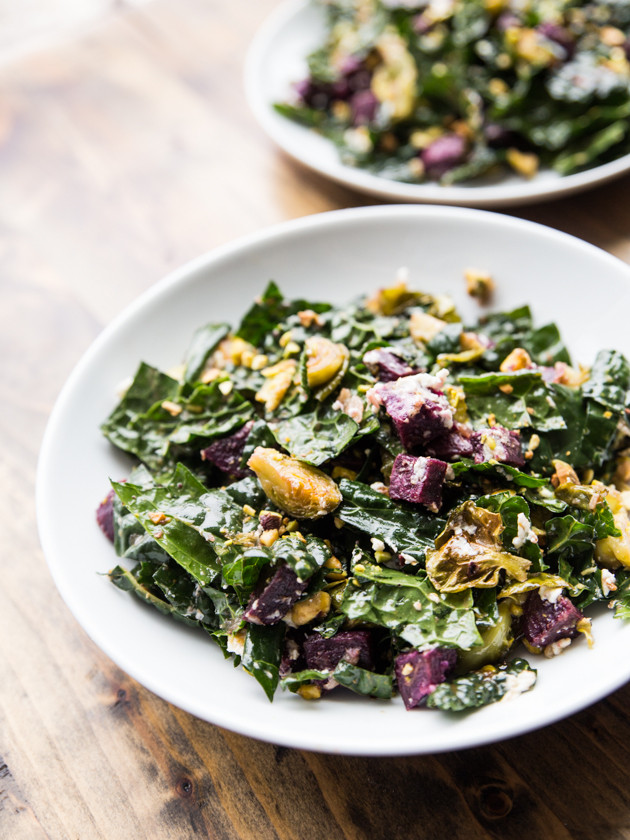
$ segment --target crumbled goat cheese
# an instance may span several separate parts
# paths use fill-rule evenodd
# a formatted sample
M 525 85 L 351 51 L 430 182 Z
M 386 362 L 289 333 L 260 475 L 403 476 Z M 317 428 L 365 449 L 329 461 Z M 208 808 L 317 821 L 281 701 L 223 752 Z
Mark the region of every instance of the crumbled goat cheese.
M 373 490 L 382 494 L 388 494 L 388 487 L 383 482 L 377 481 L 371 484 L 370 487 Z
M 363 418 L 364 408 L 363 402 L 357 394 L 353 394 L 348 388 L 342 388 L 338 396 L 332 407 L 333 410 L 340 411 L 348 415 L 356 422 L 360 424 Z
M 519 513 L 517 517 L 517 535 L 513 538 L 512 543 L 515 548 L 519 549 L 528 541 L 535 543 L 538 543 L 538 538 L 532 528 L 531 523 L 524 513 Z
M 524 670 L 514 674 L 507 674 L 505 684 L 507 688 L 506 693 L 501 701 L 509 701 L 514 699 L 532 688 L 536 680 L 536 674 L 530 670 Z
M 385 545 L 383 541 L 375 537 L 371 537 L 371 544 L 374 551 L 381 551 L 381 552 L 385 550 Z
M 617 590 L 616 576 L 612 572 L 607 569 L 602 569 L 601 576 L 601 582 L 603 595 L 606 597 L 612 592 Z
M 349 149 L 356 153 L 366 153 L 371 151 L 373 145 L 369 132 L 365 126 L 360 126 L 356 128 L 347 129 L 344 133 L 343 139 Z
M 563 587 L 554 587 L 542 585 L 539 589 L 539 596 L 542 601 L 545 601 L 551 604 L 556 604 L 563 591 Z
M 245 636 L 246 635 L 241 632 L 236 633 L 227 633 L 227 651 L 242 656 L 244 652 Z
M 418 458 L 415 462 L 413 468 L 412 474 L 410 478 L 410 483 L 413 485 L 417 485 L 418 483 L 422 483 L 426 475 L 427 469 L 426 461 L 422 459 Z
M 569 638 L 563 638 L 546 646 L 543 651 L 545 657 L 550 658 L 559 655 L 567 648 L 571 645 L 572 640 Z

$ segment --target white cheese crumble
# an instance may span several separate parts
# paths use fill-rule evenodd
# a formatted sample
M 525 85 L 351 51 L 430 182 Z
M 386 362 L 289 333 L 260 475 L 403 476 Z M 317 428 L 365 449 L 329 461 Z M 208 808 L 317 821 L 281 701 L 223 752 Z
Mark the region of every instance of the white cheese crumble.
M 534 531 L 533 531 L 531 523 L 525 514 L 521 512 L 517 517 L 517 533 L 512 541 L 512 545 L 519 550 L 527 541 L 534 543 L 538 543 L 538 538 Z
M 365 126 L 358 126 L 360 127 L 347 129 L 344 133 L 344 141 L 350 150 L 359 154 L 371 151 L 373 144 L 369 132 Z
M 524 670 L 514 674 L 506 674 L 506 683 L 507 691 L 500 702 L 508 701 L 509 702 L 532 688 L 536 680 L 536 674 L 530 670 Z
M 607 569 L 602 569 L 601 576 L 601 582 L 603 595 L 606 597 L 612 592 L 617 590 L 616 578 L 614 574 Z
M 388 494 L 388 488 L 383 482 L 377 481 L 370 484 L 370 488 L 375 491 L 386 495 Z
M 381 551 L 381 552 L 385 550 L 385 545 L 383 541 L 375 537 L 371 537 L 371 544 L 374 551 Z
M 245 634 L 240 632 L 236 633 L 227 633 L 227 650 L 232 653 L 242 656 L 244 652 Z
M 563 587 L 554 587 L 542 585 L 539 589 L 539 596 L 541 600 L 551 604 L 556 604 L 558 600 L 561 596 L 563 591 Z
M 357 394 L 353 394 L 348 388 L 342 388 L 332 407 L 333 410 L 340 411 L 348 415 L 356 422 L 360 424 L 363 418 L 364 408 L 363 402 Z
M 417 458 L 414 463 L 412 473 L 410 477 L 410 484 L 416 485 L 422 482 L 426 476 L 427 468 L 427 464 L 425 458 Z
M 567 648 L 571 645 L 572 641 L 570 638 L 563 638 L 546 646 L 543 651 L 545 657 L 552 658 L 559 655 Z

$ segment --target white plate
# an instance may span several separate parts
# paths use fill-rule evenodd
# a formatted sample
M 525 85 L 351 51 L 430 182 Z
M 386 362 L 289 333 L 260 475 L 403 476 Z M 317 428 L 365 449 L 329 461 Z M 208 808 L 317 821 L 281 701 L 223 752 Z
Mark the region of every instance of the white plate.
M 538 322 L 556 319 L 577 359 L 589 363 L 600 346 L 613 345 L 629 353 L 630 269 L 612 256 L 567 235 L 528 222 L 476 210 L 391 205 L 338 211 L 309 217 L 274 227 L 207 254 L 171 274 L 124 311 L 98 338 L 72 373 L 56 404 L 45 435 L 39 462 L 37 508 L 42 544 L 59 591 L 85 631 L 123 670 L 160 696 L 199 717 L 247 735 L 293 747 L 331 752 L 386 755 L 432 752 L 472 746 L 512 736 L 555 721 L 603 697 L 630 678 L 630 625 L 614 619 L 607 609 L 595 622 L 596 647 L 590 651 L 582 639 L 554 661 L 537 659 L 539 685 L 513 702 L 494 705 L 464 716 L 452 716 L 428 710 L 405 711 L 400 700 L 376 701 L 340 691 L 315 704 L 280 691 L 271 705 L 254 679 L 224 660 L 220 650 L 202 632 L 179 625 L 115 587 L 102 574 L 116 564 L 112 547 L 96 526 L 94 508 L 108 490 L 108 478 L 126 477 L 130 463 L 100 435 L 99 425 L 113 407 L 117 385 L 134 371 L 140 359 L 164 368 L 179 362 L 193 329 L 209 320 L 236 320 L 271 277 L 289 295 L 341 302 L 355 295 L 391 283 L 399 266 L 408 266 L 411 285 L 436 293 L 451 293 L 464 312 L 474 316 L 476 305 L 464 294 L 463 268 L 474 267 L 491 271 L 498 285 L 497 308 L 532 302 Z
M 559 197 L 603 183 L 630 171 L 630 154 L 589 170 L 563 177 L 550 170 L 541 171 L 532 181 L 508 175 L 502 181 L 484 184 L 480 181 L 450 186 L 443 186 L 433 183 L 415 185 L 398 182 L 341 163 L 333 143 L 313 131 L 277 114 L 272 104 L 290 99 L 293 84 L 308 75 L 305 57 L 322 42 L 325 26 L 323 8 L 305 0 L 289 0 L 279 7 L 264 24 L 253 41 L 248 54 L 245 71 L 245 85 L 248 101 L 260 125 L 279 147 L 300 163 L 346 186 L 389 200 L 482 207 L 496 207 L 530 203 Z

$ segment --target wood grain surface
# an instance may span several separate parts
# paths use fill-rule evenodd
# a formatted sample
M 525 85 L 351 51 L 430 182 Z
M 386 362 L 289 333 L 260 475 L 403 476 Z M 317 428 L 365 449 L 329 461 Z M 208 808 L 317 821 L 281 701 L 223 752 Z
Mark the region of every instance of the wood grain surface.
M 55 398 L 68 373 L 100 330 L 130 301 L 170 269 L 204 250 L 274 222 L 330 209 L 374 202 L 303 171 L 275 150 L 252 120 L 240 84 L 244 56 L 254 31 L 275 4 L 274 0 L 157 0 L 146 5 L 112 4 L 112 11 L 78 37 L 4 63 L 0 70 L 0 374 L 2 378 L 0 481 L 0 840 L 249 838 L 259 840 L 380 840 L 401 839 L 630 840 L 630 686 L 564 722 L 495 746 L 429 757 L 381 759 L 339 757 L 296 751 L 254 741 L 203 722 L 167 704 L 130 679 L 91 643 L 59 598 L 39 547 L 34 512 L 35 469 L 40 440 Z M 630 261 L 630 178 L 577 197 L 522 210 L 516 214 L 571 232 Z

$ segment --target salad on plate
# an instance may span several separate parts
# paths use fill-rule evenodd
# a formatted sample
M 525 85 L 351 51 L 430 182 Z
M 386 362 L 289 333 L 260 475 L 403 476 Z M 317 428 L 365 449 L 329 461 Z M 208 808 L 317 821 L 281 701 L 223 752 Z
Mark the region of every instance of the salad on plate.
M 329 138 L 337 147 L 342 162 L 388 179 L 414 184 L 436 182 L 444 185 L 473 181 L 492 183 L 512 172 L 530 180 L 542 167 L 567 176 L 619 158 L 630 153 L 630 6 L 623 0 L 590 3 L 583 0 L 384 0 L 318 0 L 327 21 L 324 42 L 307 57 L 308 76 L 296 81 L 292 95 L 274 105 L 277 112 Z
M 181 366 L 164 373 L 143 361 L 101 429 L 112 444 L 134 457 L 128 476 L 116 476 L 96 518 L 121 560 L 109 573 L 110 581 L 171 617 L 199 628 L 256 679 L 270 700 L 279 686 L 311 701 L 344 689 L 384 700 L 400 695 L 407 710 L 421 705 L 456 713 L 514 697 L 535 686 L 535 658 L 560 656 L 573 644 L 593 646 L 592 613 L 608 605 L 620 619 L 630 617 L 630 427 L 627 423 L 630 364 L 618 350 L 602 349 L 587 369 L 573 363 L 555 324 L 534 325 L 528 305 L 506 312 L 491 312 L 492 277 L 473 269 L 464 276 L 468 291 L 481 305 L 477 322 L 464 324 L 449 297 L 410 290 L 402 272 L 396 284 L 345 305 L 286 299 L 272 281 L 235 328 L 221 322 L 201 326 L 193 335 Z

